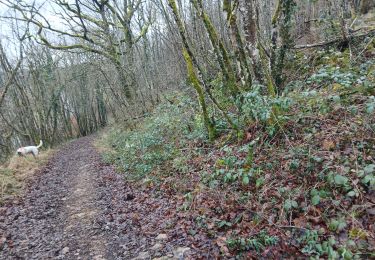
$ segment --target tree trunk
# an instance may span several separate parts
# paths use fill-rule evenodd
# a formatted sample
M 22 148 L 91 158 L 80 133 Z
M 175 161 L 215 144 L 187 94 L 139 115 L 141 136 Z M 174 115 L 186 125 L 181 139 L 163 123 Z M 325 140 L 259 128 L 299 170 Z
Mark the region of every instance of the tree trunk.
M 259 51 L 257 48 L 257 25 L 256 27 L 258 16 L 257 18 L 257 13 L 255 8 L 256 2 L 253 0 L 239 0 L 239 9 L 242 14 L 242 18 L 244 34 L 246 43 L 246 48 L 249 54 L 250 58 L 252 62 L 253 71 L 256 81 L 263 82 L 261 65 L 260 62 Z

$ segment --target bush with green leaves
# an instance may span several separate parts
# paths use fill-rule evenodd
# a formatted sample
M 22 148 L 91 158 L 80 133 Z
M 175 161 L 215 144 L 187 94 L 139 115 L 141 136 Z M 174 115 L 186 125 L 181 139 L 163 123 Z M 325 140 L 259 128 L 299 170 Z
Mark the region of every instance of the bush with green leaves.
M 346 87 L 350 87 L 356 82 L 357 76 L 351 72 L 346 71 L 342 71 L 339 67 L 334 67 L 330 65 L 327 65 L 318 70 L 318 72 L 314 73 L 311 77 L 307 79 L 306 83 L 310 84 L 314 83 L 319 84 L 323 84 L 338 83 L 343 86 Z
M 287 111 L 290 107 L 292 103 L 292 99 L 282 96 L 276 97 L 272 97 L 268 95 L 265 95 L 261 92 L 266 88 L 261 85 L 254 85 L 252 89 L 244 94 L 241 98 L 241 109 L 242 113 L 241 118 L 241 122 L 247 123 L 248 122 L 259 122 L 266 123 L 271 117 L 275 108 L 280 112 Z
M 333 84 L 338 84 L 336 85 L 332 85 L 336 88 L 340 88 L 352 90 L 354 86 L 358 88 L 358 87 L 362 87 L 362 91 L 366 92 L 368 90 L 374 87 L 374 83 L 371 79 L 374 70 L 374 61 L 368 60 L 359 66 L 347 67 L 341 67 L 336 64 L 326 64 L 321 67 L 318 71 L 310 76 L 306 81 L 307 85 L 311 85 L 326 86 Z
M 166 102 L 157 107 L 153 113 L 158 116 L 151 116 L 146 118 L 136 130 L 129 130 L 115 129 L 110 132 L 107 142 L 112 146 L 114 151 L 104 155 L 104 159 L 109 162 L 116 164 L 121 171 L 132 174 L 135 177 L 143 177 L 148 174 L 167 161 L 173 160 L 174 158 L 181 157 L 181 149 L 188 140 L 193 140 L 205 139 L 205 133 L 203 123 L 196 110 L 198 106 L 191 98 L 178 95 L 169 97 L 169 102 Z

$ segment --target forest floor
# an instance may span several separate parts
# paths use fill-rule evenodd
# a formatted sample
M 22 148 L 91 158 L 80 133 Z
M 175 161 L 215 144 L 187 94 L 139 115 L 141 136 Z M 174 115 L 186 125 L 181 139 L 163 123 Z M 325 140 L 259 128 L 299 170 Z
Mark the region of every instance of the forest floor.
M 113 167 L 102 163 L 99 154 L 92 145 L 94 136 L 79 139 L 66 145 L 51 158 L 47 164 L 35 174 L 34 178 L 29 181 L 25 193 L 21 198 L 7 203 L 0 208 L 0 259 L 152 259 L 156 258 L 165 259 L 178 259 L 193 253 L 185 238 L 177 235 L 172 238 L 162 232 L 163 228 L 174 223 L 170 218 L 168 223 L 163 221 L 165 215 L 175 211 L 173 202 L 169 201 L 167 197 L 152 198 L 149 194 L 150 190 L 133 190 L 123 179 L 120 175 L 116 174 Z

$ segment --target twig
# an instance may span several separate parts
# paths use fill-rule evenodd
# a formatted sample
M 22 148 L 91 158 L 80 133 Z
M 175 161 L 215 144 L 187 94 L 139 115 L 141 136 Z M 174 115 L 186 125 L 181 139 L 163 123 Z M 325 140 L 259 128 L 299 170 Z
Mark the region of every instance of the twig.
M 371 39 L 361 52 L 358 54 L 354 61 L 355 62 L 362 54 L 368 47 L 373 41 L 375 38 L 375 36 L 371 38 Z
M 321 47 L 344 41 L 343 40 L 343 38 L 341 37 L 335 39 L 323 42 L 315 43 L 314 44 L 298 45 L 291 48 L 293 49 L 305 49 L 310 48 Z M 366 36 L 371 34 L 375 32 L 375 29 L 373 29 L 365 33 L 357 35 L 351 35 L 346 38 L 350 41 L 354 38 L 358 38 Z
M 286 226 L 279 226 L 274 224 L 275 227 L 280 228 L 292 228 L 304 230 L 309 231 L 309 229 L 301 227 L 293 226 L 292 225 Z

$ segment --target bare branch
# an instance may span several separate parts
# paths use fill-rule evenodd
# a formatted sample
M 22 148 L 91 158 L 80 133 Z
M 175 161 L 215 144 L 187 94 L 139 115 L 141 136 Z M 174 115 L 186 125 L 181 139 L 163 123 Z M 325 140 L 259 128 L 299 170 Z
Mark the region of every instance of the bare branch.
M 311 48 L 322 47 L 334 44 L 339 43 L 343 41 L 343 37 L 339 37 L 332 40 L 316 43 L 312 44 L 300 45 L 294 46 L 293 49 L 304 49 Z M 357 38 L 365 37 L 366 36 L 375 34 L 375 29 L 373 29 L 365 33 L 356 35 L 349 35 L 347 38 L 349 41 L 354 39 Z

